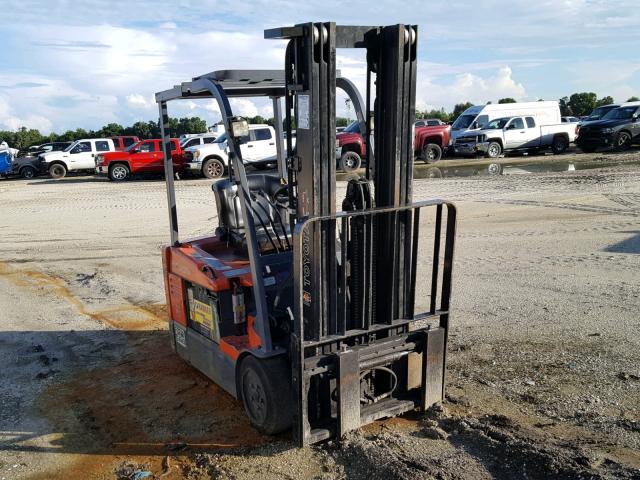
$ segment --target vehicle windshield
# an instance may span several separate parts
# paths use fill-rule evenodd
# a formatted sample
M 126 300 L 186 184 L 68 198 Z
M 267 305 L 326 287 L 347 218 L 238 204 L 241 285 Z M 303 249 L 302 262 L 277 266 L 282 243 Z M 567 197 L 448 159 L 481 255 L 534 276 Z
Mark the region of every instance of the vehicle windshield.
M 452 128 L 454 130 L 468 129 L 472 124 L 476 117 L 475 115 L 462 115 L 453 123 Z
M 607 107 L 608 106 L 602 106 L 604 107 L 599 107 L 593 110 L 587 119 L 588 120 L 598 120 L 602 118 L 610 111 L 616 108 L 616 107 L 611 106 Z
M 352 121 L 343 131 L 343 132 L 352 133 L 361 133 L 359 123 L 356 121 Z
M 631 119 L 636 111 L 638 107 L 621 107 L 612 110 L 606 114 L 603 118 L 605 120 L 624 120 Z
M 125 148 L 124 152 L 128 152 L 137 148 L 142 142 L 137 142 Z
M 504 118 L 494 119 L 484 126 L 485 129 L 500 129 L 504 128 L 504 127 L 510 119 L 512 117 L 506 117 Z
M 67 147 L 62 151 L 67 152 L 68 152 L 72 150 L 72 148 L 79 142 L 75 141 L 77 142 L 73 142 Z
M 227 139 L 226 132 L 217 137 L 213 143 L 221 143 L 226 141 Z

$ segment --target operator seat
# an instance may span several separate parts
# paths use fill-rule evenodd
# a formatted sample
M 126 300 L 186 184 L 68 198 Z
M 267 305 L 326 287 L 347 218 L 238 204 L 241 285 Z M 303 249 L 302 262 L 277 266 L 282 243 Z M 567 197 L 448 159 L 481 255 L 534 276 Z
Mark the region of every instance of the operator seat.
M 251 197 L 249 209 L 253 216 L 258 244 L 260 252 L 274 250 L 287 250 L 291 244 L 290 229 L 282 208 L 276 204 L 274 196 L 283 189 L 279 177 L 267 174 L 257 174 L 246 177 Z M 237 184 L 227 178 L 219 180 L 211 185 L 216 198 L 219 223 L 217 233 L 226 241 L 246 248 L 246 234 L 239 193 Z

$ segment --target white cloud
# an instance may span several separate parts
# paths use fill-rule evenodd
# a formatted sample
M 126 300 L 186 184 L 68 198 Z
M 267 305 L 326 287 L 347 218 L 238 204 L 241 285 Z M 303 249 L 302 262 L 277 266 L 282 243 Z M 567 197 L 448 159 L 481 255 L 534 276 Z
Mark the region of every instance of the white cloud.
M 145 109 L 154 107 L 156 104 L 153 98 L 145 98 L 142 94 L 134 93 L 135 94 L 130 94 L 125 97 L 126 101 L 128 105 L 134 108 L 143 108 Z

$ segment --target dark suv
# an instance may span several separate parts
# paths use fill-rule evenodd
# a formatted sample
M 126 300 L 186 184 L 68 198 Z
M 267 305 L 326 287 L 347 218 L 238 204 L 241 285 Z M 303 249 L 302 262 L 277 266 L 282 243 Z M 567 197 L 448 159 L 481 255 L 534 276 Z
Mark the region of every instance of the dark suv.
M 589 123 L 581 128 L 576 143 L 581 150 L 585 152 L 592 152 L 601 147 L 613 148 L 618 151 L 626 150 L 634 143 L 640 143 L 640 104 L 636 105 L 625 105 L 610 111 L 600 120 Z

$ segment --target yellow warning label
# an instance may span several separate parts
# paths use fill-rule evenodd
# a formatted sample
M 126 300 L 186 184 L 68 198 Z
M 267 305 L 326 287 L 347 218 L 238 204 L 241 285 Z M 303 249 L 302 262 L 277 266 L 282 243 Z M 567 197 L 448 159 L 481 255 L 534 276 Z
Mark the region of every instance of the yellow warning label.
M 212 307 L 208 304 L 195 299 L 190 299 L 191 320 L 199 324 L 212 338 L 216 338 L 217 334 L 217 326 L 214 320 L 214 313 Z

